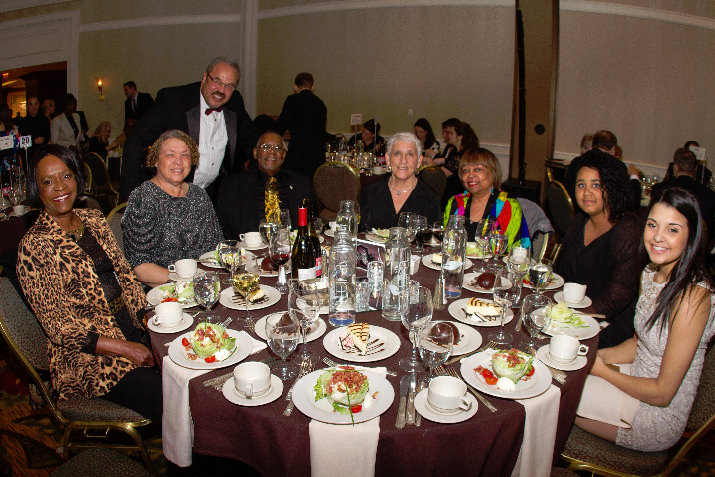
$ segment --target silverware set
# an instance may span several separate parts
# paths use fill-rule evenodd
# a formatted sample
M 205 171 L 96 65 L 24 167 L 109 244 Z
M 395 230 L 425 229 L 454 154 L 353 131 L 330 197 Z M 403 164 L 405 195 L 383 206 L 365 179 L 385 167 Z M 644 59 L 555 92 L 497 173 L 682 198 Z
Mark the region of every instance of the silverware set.
M 285 409 L 283 413 L 284 416 L 290 416 L 293 410 L 294 406 L 294 402 L 292 398 L 293 389 L 298 381 L 303 377 L 313 371 L 313 365 L 312 361 L 308 360 L 301 363 L 299 375 L 294 382 L 286 395 L 286 398 L 289 402 Z
M 416 425 L 415 416 L 414 399 L 416 394 L 417 386 L 417 376 L 414 372 L 403 376 L 400 381 L 400 396 L 398 410 L 395 425 L 396 428 L 400 429 L 404 428 L 407 424 Z

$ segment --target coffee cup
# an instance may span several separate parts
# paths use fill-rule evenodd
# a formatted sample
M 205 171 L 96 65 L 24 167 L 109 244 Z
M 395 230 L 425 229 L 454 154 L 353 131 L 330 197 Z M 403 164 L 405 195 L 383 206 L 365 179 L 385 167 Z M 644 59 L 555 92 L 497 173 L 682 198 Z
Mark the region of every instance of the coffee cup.
M 581 284 L 570 282 L 566 282 L 563 287 L 563 293 L 564 299 L 567 304 L 574 304 L 578 305 L 584 300 L 586 292 L 587 286 Z
M 153 323 L 158 326 L 169 328 L 178 325 L 181 321 L 183 317 L 183 309 L 180 303 L 176 302 L 164 302 L 156 306 L 155 315 L 153 319 Z
M 183 259 L 176 261 L 173 265 L 169 265 L 168 269 L 170 272 L 174 272 L 180 278 L 185 279 L 189 279 L 193 278 L 197 271 L 197 263 L 195 259 Z
M 553 361 L 564 364 L 568 364 L 575 360 L 577 356 L 584 356 L 588 353 L 589 347 L 580 343 L 577 339 L 568 335 L 555 335 L 550 339 L 549 356 Z
M 335 221 L 330 221 L 329 224 L 329 226 L 332 232 L 335 233 L 337 225 L 337 222 Z
M 17 216 L 21 216 L 25 214 L 27 210 L 26 206 L 24 204 L 20 204 L 12 207 L 14 215 Z
M 240 239 L 246 246 L 251 247 L 257 247 L 262 244 L 262 240 L 261 236 L 259 232 L 248 232 L 244 234 L 240 234 Z
M 469 411 L 473 405 L 466 396 L 467 390 L 466 384 L 461 380 L 451 376 L 439 376 L 432 379 L 429 384 L 427 399 L 428 403 L 436 412 L 443 413 L 453 413 L 460 410 L 465 411 Z
M 234 370 L 234 385 L 239 393 L 248 399 L 259 397 L 269 392 L 271 385 L 271 379 L 270 368 L 264 363 L 252 361 L 239 364 Z

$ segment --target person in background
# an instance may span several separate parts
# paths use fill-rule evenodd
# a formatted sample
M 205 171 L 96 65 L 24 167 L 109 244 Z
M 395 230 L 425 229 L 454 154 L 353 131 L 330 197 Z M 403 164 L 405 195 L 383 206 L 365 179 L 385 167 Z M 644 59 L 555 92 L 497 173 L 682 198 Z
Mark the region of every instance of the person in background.
M 457 128 L 460 127 L 461 121 L 456 118 L 450 118 L 442 122 L 442 133 L 443 139 L 446 144 L 445 148 L 441 156 L 434 159 L 433 163 L 436 165 L 440 165 L 445 173 L 448 177 L 455 173 L 457 173 L 459 165 L 459 155 L 457 147 Z
M 581 140 L 580 147 L 581 155 L 585 154 L 588 151 L 592 149 L 593 139 L 594 138 L 593 134 L 584 134 L 584 135 Z
M 459 177 L 465 191 L 448 199 L 443 218 L 445 227 L 451 215 L 460 215 L 465 216 L 465 228 L 467 232 L 468 240 L 472 241 L 476 235 L 477 225 L 481 220 L 489 218 L 494 219 L 498 225 L 500 231 L 508 236 L 508 247 L 509 251 L 514 246 L 531 247 L 529 230 L 519 202 L 500 189 L 502 174 L 499 162 L 495 155 L 489 150 L 482 148 L 466 150 L 460 162 Z
M 79 151 L 80 144 L 85 142 L 84 135 L 80 127 L 80 115 L 75 111 L 77 103 L 76 99 L 73 94 L 68 94 L 64 97 L 62 112 L 52 119 L 51 124 L 51 143 L 73 148 Z
M 276 132 L 270 131 L 262 134 L 253 153 L 258 167 L 242 171 L 226 178 L 221 187 L 216 206 L 218 219 L 226 239 L 238 239 L 240 234 L 252 231 L 258 231 L 260 222 L 266 216 L 266 189 L 274 185 L 277 189 L 281 208 L 287 208 L 291 216 L 291 224 L 298 224 L 298 210 L 304 198 L 313 199 L 312 183 L 309 178 L 296 172 L 282 168 L 287 153 L 282 137 Z
M 469 124 L 464 122 L 459 122 L 454 128 L 455 133 L 449 135 L 450 144 L 455 147 L 456 153 L 451 156 L 451 159 L 446 159 L 443 169 L 447 178 L 447 182 L 442 200 L 445 207 L 450 197 L 457 195 L 465 190 L 461 180 L 459 167 L 461 159 L 465 154 L 478 151 L 480 146 L 478 137 Z
M 138 120 L 150 108 L 154 101 L 151 95 L 148 93 L 139 92 L 134 81 L 128 81 L 123 84 L 123 90 L 126 97 L 127 98 L 124 103 L 125 117 L 125 121 L 129 119 Z
M 606 315 L 606 321 L 610 324 L 599 334 L 599 347 L 616 346 L 633 335 L 633 315 L 638 294 L 638 279 L 645 260 L 639 241 L 643 223 L 637 215 L 628 209 L 629 194 L 628 179 L 621 162 L 609 154 L 595 148 L 578 158 L 581 167 L 576 173 L 576 201 L 581 210 L 574 218 L 563 240 L 561 251 L 554 266 L 554 271 L 563 277 L 566 282 L 576 282 L 587 286 L 587 294 L 593 303 L 586 311 Z
M 42 102 L 41 108 L 41 112 L 48 120 L 50 123 L 55 113 L 55 101 L 51 99 L 47 99 Z
M 373 152 L 376 157 L 384 155 L 385 151 L 385 139 L 381 136 L 379 134 L 381 127 L 380 123 L 376 123 L 374 119 L 371 119 L 362 124 L 362 131 L 360 135 L 356 134 L 351 137 L 348 141 L 348 146 L 355 147 L 358 143 L 358 141 L 362 141 L 365 152 Z
M 712 176 L 712 172 L 708 168 L 704 167 L 701 163 L 697 163 L 696 180 L 700 183 L 706 186 L 710 184 Z M 669 180 L 675 177 L 673 170 L 673 161 L 668 166 L 664 180 Z M 697 141 L 689 140 L 684 143 L 683 149 L 690 150 L 691 146 L 698 148 L 701 146 Z
M 124 233 L 124 244 L 127 259 L 140 281 L 152 287 L 167 283 L 169 275 L 168 266 L 177 260 L 187 258 L 197 258 L 205 252 L 214 249 L 223 238 L 215 212 L 207 193 L 197 185 L 185 181 L 192 168 L 199 160 L 198 148 L 192 138 L 181 130 L 170 130 L 160 135 L 151 147 L 146 162 L 147 167 L 156 168 L 156 174 L 133 191 L 129 198 L 122 222 Z
M 325 152 L 327 109 L 324 103 L 314 92 L 314 79 L 312 74 L 304 72 L 295 76 L 294 83 L 294 93 L 286 98 L 280 115 L 277 122 L 277 132 L 282 136 L 286 131 L 290 131 L 290 142 L 285 161 L 285 168 L 292 170 L 311 178 L 319 166 L 325 162 Z
M 392 172 L 382 180 L 371 184 L 362 192 L 360 199 L 361 229 L 368 230 L 375 228 L 390 228 L 398 225 L 398 219 L 400 212 L 412 212 L 426 217 L 429 224 L 439 220 L 440 213 L 439 204 L 439 199 L 429 186 L 416 176 L 416 172 L 422 163 L 422 142 L 411 132 L 399 132 L 391 136 L 387 144 L 386 161 Z
M 9 170 L 19 164 L 18 148 L 19 149 L 18 131 L 12 121 L 12 110 L 6 103 L 0 103 L 0 137 L 13 136 L 13 147 L 0 150 L 0 166 L 3 177 L 2 176 L 2 188 L 9 186 Z
M 642 239 L 650 260 L 641 277 L 641 289 L 635 316 L 635 333 L 620 345 L 599 350 L 585 385 L 577 413 L 575 425 L 624 447 L 645 452 L 663 451 L 674 445 L 682 437 L 697 392 L 708 343 L 715 333 L 715 285 L 703 262 L 704 245 L 699 208 L 694 196 L 683 189 L 676 187 L 666 189 L 654 195 Z M 602 392 L 595 391 L 594 382 L 603 380 L 600 385 Z M 604 412 L 595 411 L 594 400 Z M 614 425 L 626 422 L 629 427 Z M 608 365 L 619 365 L 620 369 Z
M 32 147 L 28 149 L 27 154 L 28 158 L 42 145 L 48 142 L 50 137 L 50 122 L 47 117 L 40 113 L 40 104 L 39 99 L 35 96 L 29 96 L 26 103 L 27 109 L 27 113 L 20 123 L 19 130 L 21 136 L 30 135 L 32 142 Z
M 111 124 L 107 121 L 102 121 L 95 130 L 89 142 L 89 152 L 93 152 L 100 156 L 104 160 L 106 160 L 107 152 L 109 149 L 109 139 L 111 135 Z
M 75 198 L 82 194 L 85 184 L 78 155 L 66 147 L 50 144 L 42 147 L 30 161 L 27 177 L 27 194 L 30 205 L 43 209 L 34 224 L 21 241 L 16 269 L 24 294 L 45 331 L 49 341 L 50 370 L 53 388 L 58 392 L 60 401 L 80 397 L 105 399 L 129 408 L 154 421 L 160 422 L 162 418 L 162 393 L 161 376 L 155 368 L 148 335 L 142 325 L 146 298 L 100 210 L 73 208 Z
M 431 163 L 432 159 L 440 154 L 440 149 L 438 141 L 436 139 L 430 124 L 425 118 L 419 118 L 414 125 L 414 133 L 422 143 L 423 147 L 423 156 L 424 160 Z

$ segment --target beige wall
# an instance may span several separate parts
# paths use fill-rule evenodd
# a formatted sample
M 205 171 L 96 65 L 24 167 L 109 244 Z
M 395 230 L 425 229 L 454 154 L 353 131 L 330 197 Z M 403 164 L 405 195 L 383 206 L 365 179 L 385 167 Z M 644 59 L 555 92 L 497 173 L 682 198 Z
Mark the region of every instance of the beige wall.
M 257 113 L 278 114 L 296 73 L 307 69 L 317 77 L 316 92 L 328 106 L 328 126 L 333 132 L 349 129 L 349 115 L 359 111 L 366 119 L 377 114 L 386 134 L 409 128 L 418 117 L 425 116 L 439 132 L 439 122 L 453 115 L 471 123 L 484 143 L 502 151 L 509 144 L 513 78 L 513 9 L 506 6 L 482 6 L 475 0 L 475 6 L 378 8 L 319 12 L 258 20 Z M 676 147 L 693 137 L 711 152 L 715 151 L 715 107 L 711 85 L 715 70 L 715 1 L 685 0 L 674 3 L 666 0 L 623 0 L 606 3 L 581 1 L 561 12 L 561 40 L 555 149 L 557 158 L 576 153 L 581 135 L 603 127 L 615 131 L 628 159 L 641 163 L 666 165 Z M 79 10 L 82 29 L 89 30 L 79 35 L 78 100 L 89 118 L 91 130 L 100 120 L 109 119 L 118 133 L 123 117 L 123 82 L 133 78 L 142 90 L 155 94 L 159 88 L 198 80 L 207 61 L 216 54 L 239 54 L 240 31 L 238 3 L 211 0 L 198 3 L 186 0 L 101 2 L 94 0 L 80 0 L 2 14 L 8 20 L 60 11 Z M 341 6 L 339 2 L 260 0 L 261 15 L 272 16 L 271 9 Z M 657 8 L 666 18 L 673 13 L 693 16 L 704 28 L 633 17 L 650 11 Z M 178 17 L 181 21 L 205 15 L 225 15 L 233 22 L 204 25 L 156 25 L 157 20 Z M 106 101 L 97 101 L 96 77 L 104 79 Z M 399 4 L 392 0 L 363 1 L 364 7 Z M 594 9 L 601 13 L 573 11 L 573 6 Z M 111 22 L 134 19 L 143 25 L 134 29 L 134 21 L 124 24 Z M 690 19 L 676 15 L 672 20 Z

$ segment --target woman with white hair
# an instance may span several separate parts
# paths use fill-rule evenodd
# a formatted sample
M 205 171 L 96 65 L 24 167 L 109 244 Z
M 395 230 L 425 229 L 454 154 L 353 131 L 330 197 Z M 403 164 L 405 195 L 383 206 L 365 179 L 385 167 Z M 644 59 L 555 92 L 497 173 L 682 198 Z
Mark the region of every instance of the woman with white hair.
M 398 217 L 401 212 L 412 212 L 426 217 L 429 224 L 439 220 L 440 216 L 439 199 L 429 186 L 423 182 L 416 176 L 416 172 L 422 163 L 422 142 L 411 132 L 398 132 L 389 139 L 387 146 L 386 161 L 392 172 L 384 180 L 372 184 L 365 189 L 360 197 L 361 217 L 361 229 L 368 230 L 375 228 L 389 228 L 398 225 Z

